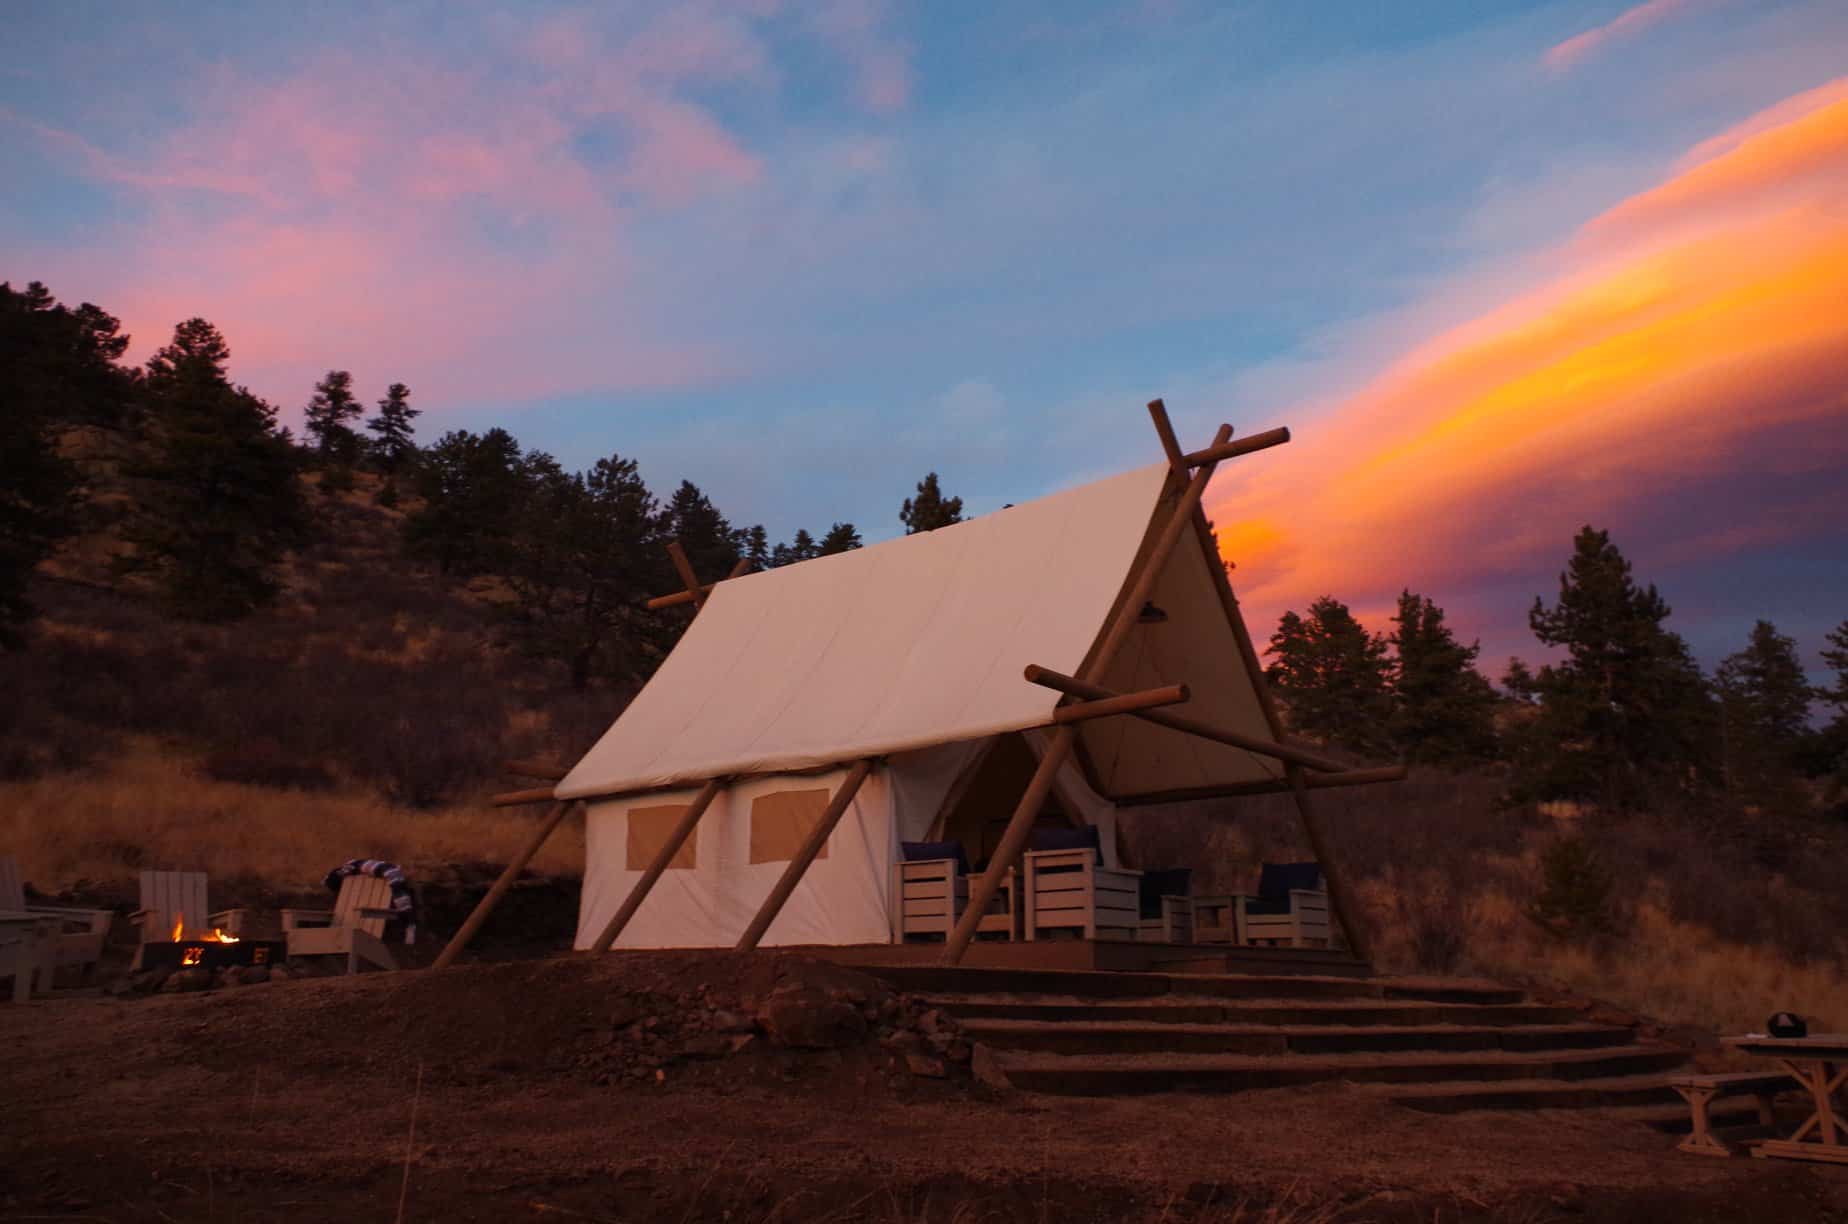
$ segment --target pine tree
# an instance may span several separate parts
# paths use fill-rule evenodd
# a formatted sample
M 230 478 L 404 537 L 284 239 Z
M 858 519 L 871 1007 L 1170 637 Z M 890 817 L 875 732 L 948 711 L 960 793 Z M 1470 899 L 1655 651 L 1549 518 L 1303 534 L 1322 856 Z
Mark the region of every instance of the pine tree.
M 412 422 L 421 412 L 409 406 L 409 389 L 404 383 L 392 383 L 385 396 L 378 401 L 376 415 L 366 422 L 366 429 L 374 435 L 373 451 L 377 465 L 389 479 L 395 477 L 416 453 Z
M 276 571 L 282 555 L 305 539 L 307 522 L 297 480 L 293 447 L 275 425 L 275 409 L 245 389 L 231 385 L 224 369 L 230 352 L 219 331 L 197 317 L 177 326 L 172 342 L 149 360 L 147 375 L 150 459 L 129 469 L 140 493 L 124 535 L 133 550 L 123 567 L 153 573 L 169 604 L 184 616 L 222 618 L 242 615 L 270 600 L 280 587 Z
M 727 520 L 709 498 L 693 483 L 683 480 L 669 501 L 666 511 L 669 537 L 679 541 L 700 581 L 707 584 L 725 578 L 741 558 L 742 549 Z
M 642 609 L 643 600 L 673 583 L 664 553 L 663 515 L 632 461 L 612 454 L 584 474 L 564 474 L 548 456 L 528 455 L 524 464 L 532 484 L 518 514 L 507 554 L 506 575 L 515 597 L 507 619 L 516 643 L 535 655 L 563 660 L 569 668 L 573 687 L 582 691 L 596 676 L 633 684 L 645 680 L 672 643 L 667 621 Z
M 798 529 L 789 544 L 778 543 L 772 551 L 771 564 L 773 568 L 793 564 L 812 559 L 819 555 L 819 546 L 806 529 Z
M 902 503 L 900 518 L 909 535 L 954 524 L 962 521 L 962 499 L 958 497 L 945 498 L 942 494 L 937 473 L 933 471 L 917 484 L 915 498 L 908 498 Z
M 1387 730 L 1393 711 L 1386 640 L 1368 632 L 1342 603 L 1326 595 L 1311 604 L 1306 618 L 1286 611 L 1266 651 L 1275 660 L 1266 667 L 1266 678 L 1286 705 L 1289 724 L 1299 734 L 1365 754 L 1380 754 L 1391 748 Z
M 817 555 L 826 556 L 861 548 L 862 542 L 860 535 L 851 523 L 835 522 L 824 536 L 818 547 Z
M 745 557 L 751 564 L 753 570 L 763 570 L 771 567 L 771 552 L 765 528 L 759 523 L 749 528 L 745 534 L 743 551 Z
M 1796 763 L 1809 738 L 1808 717 L 1811 692 L 1793 639 L 1779 633 L 1771 622 L 1758 620 L 1744 649 L 1722 660 L 1716 678 L 1721 724 L 1724 778 L 1728 791 L 1745 802 L 1786 809 L 1801 802 L 1796 790 Z
M 1839 794 L 1848 790 L 1848 619 L 1826 634 L 1827 647 L 1821 652 L 1824 663 L 1834 674 L 1834 683 L 1816 690 L 1816 698 L 1835 710 L 1832 720 L 1818 733 L 1809 753 L 1812 774 L 1829 776 L 1832 789 Z
M 1587 527 L 1578 534 L 1568 568 L 1560 576 L 1559 601 L 1550 609 L 1537 597 L 1529 615 L 1530 625 L 1541 644 L 1565 649 L 1564 661 L 1543 667 L 1534 679 L 1541 709 L 1517 763 L 1517 793 L 1526 797 L 1593 799 L 1621 808 L 1647 803 L 1652 782 L 1668 779 L 1683 783 L 1709 768 L 1717 727 L 1705 682 L 1683 639 L 1663 626 L 1671 610 L 1653 586 L 1637 587 L 1629 564 L 1605 532 Z
M 1496 750 L 1493 716 L 1496 700 L 1492 685 L 1474 668 L 1480 645 L 1461 646 L 1445 623 L 1443 610 L 1429 599 L 1404 590 L 1401 595 L 1388 640 L 1394 649 L 1392 739 L 1406 759 L 1420 762 L 1457 764 L 1490 759 Z
M 134 381 L 115 364 L 129 342 L 116 320 L 88 302 L 73 311 L 58 303 L 45 285 L 34 281 L 21 292 L 0 281 L 0 649 L 21 644 L 18 631 L 34 614 L 26 593 L 32 572 L 76 526 L 81 490 L 80 471 L 58 453 L 58 436 L 68 425 L 117 425 L 129 414 Z
M 323 462 L 350 463 L 357 455 L 360 441 L 349 423 L 359 419 L 363 410 L 352 390 L 352 374 L 343 370 L 331 370 L 315 386 L 315 393 L 304 410 L 306 431 L 314 441 L 316 452 Z
M 405 549 L 413 556 L 435 561 L 442 573 L 472 574 L 495 568 L 502 563 L 514 531 L 514 516 L 529 486 L 528 471 L 517 441 L 503 429 L 494 428 L 479 436 L 467 430 L 449 431 L 427 450 L 415 472 L 415 486 L 423 504 L 406 518 L 404 532 Z

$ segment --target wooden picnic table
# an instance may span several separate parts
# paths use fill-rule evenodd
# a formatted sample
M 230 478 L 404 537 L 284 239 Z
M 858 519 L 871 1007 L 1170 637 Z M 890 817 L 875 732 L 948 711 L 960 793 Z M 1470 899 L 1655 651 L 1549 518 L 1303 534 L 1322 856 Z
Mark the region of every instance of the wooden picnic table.
M 1752 1155 L 1848 1164 L 1848 1110 L 1843 1109 L 1836 1095 L 1848 1078 L 1848 1034 L 1821 1034 L 1798 1038 L 1782 1038 L 1754 1035 L 1724 1039 L 1724 1045 L 1739 1052 L 1768 1058 L 1778 1063 L 1810 1094 L 1813 1113 L 1788 1139 L 1768 1139 L 1755 1145 Z

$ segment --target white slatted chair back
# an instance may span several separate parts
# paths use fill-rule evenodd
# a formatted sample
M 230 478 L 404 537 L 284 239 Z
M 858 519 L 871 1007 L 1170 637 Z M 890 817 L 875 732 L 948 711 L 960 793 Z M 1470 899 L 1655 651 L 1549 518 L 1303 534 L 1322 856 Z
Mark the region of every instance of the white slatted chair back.
M 23 886 L 17 861 L 13 856 L 0 856 L 0 910 L 20 911 L 26 907 Z
M 380 911 L 388 910 L 391 905 L 391 888 L 387 881 L 376 876 L 354 875 L 343 879 L 334 910 L 333 925 L 354 927 L 378 938 L 383 938 L 388 919 L 381 917 L 370 917 L 361 911 L 369 910 Z
M 186 934 L 203 934 L 209 929 L 208 876 L 203 872 L 143 870 L 140 874 L 140 909 L 150 912 L 143 929 L 145 938 L 164 940 L 170 938 L 176 920 L 183 921 Z

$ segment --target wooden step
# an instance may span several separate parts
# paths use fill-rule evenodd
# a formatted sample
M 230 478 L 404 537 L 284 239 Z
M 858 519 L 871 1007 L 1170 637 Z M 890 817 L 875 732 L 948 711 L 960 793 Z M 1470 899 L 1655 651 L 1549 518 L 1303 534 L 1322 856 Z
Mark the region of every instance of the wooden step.
M 997 1058 L 1011 1083 L 1025 1090 L 1068 1095 L 1121 1095 L 1176 1091 L 1226 1093 L 1326 1082 L 1454 1084 L 1487 1091 L 1486 1084 L 1532 1081 L 1586 1081 L 1651 1075 L 1681 1066 L 1687 1055 L 1676 1047 L 1640 1046 L 1619 1049 L 1546 1053 L 1508 1052 L 1235 1056 L 1215 1054 L 1179 1054 L 1062 1056 L 1058 1054 L 1002 1052 Z M 1484 1103 L 1483 1108 L 1513 1107 Z M 1654 1081 L 1667 1092 L 1665 1080 Z
M 1581 1013 L 1570 1007 L 1533 1004 L 1443 1004 L 1408 1000 L 1248 1001 L 1205 999 L 1181 995 L 1129 1001 L 1090 1000 L 1071 997 L 942 994 L 925 996 L 926 1002 L 962 1020 L 995 1019 L 1102 1022 L 1111 1021 L 1303 1025 L 1432 1024 L 1498 1025 L 1566 1024 L 1577 1020 Z
M 1669 1084 L 1669 1077 L 1658 1071 L 1628 1075 L 1571 1079 L 1550 1076 L 1482 1083 L 1459 1076 L 1456 1081 L 1395 1085 L 1382 1091 L 1395 1103 L 1425 1112 L 1454 1113 L 1478 1110 L 1584 1109 L 1588 1108 L 1638 1110 L 1637 1118 L 1655 1124 L 1675 1124 L 1685 1131 L 1690 1109 Z M 1731 1118 L 1735 1103 L 1726 1101 L 1722 1115 Z
M 1410 978 L 1359 978 L 1339 976 L 1259 974 L 1180 974 L 1070 970 L 1038 970 L 931 965 L 864 965 L 863 970 L 888 982 L 896 989 L 916 993 L 1051 995 L 1089 999 L 1149 999 L 1172 995 L 1220 999 L 1381 999 L 1505 1005 L 1524 1001 L 1523 992 L 1492 983 Z
M 1455 1053 L 1481 1051 L 1537 1052 L 1612 1047 L 1629 1044 L 1633 1034 L 1629 1028 L 1583 1024 L 1478 1026 L 1440 1025 L 1257 1025 L 1123 1021 L 1088 1022 L 992 1019 L 963 1021 L 966 1034 L 997 1049 L 1039 1051 L 1062 1054 L 1097 1054 L 1220 1053 L 1253 1055 L 1322 1054 L 1423 1051 Z

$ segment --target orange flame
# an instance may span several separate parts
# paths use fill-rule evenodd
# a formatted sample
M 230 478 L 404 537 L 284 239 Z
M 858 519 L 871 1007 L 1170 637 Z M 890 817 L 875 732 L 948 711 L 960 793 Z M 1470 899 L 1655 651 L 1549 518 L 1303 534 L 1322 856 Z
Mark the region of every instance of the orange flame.
M 176 921 L 172 930 L 171 941 L 178 942 L 182 940 L 184 927 L 183 922 L 183 915 L 176 915 Z

